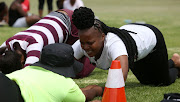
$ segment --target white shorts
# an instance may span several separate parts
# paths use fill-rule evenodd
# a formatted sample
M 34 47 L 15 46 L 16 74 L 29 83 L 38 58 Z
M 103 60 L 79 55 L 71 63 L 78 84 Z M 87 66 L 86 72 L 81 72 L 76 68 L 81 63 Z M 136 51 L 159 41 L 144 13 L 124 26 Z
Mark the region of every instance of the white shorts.
M 26 17 L 20 17 L 22 18 L 18 18 L 15 23 L 14 23 L 12 27 L 28 27 L 28 25 L 26 21 Z

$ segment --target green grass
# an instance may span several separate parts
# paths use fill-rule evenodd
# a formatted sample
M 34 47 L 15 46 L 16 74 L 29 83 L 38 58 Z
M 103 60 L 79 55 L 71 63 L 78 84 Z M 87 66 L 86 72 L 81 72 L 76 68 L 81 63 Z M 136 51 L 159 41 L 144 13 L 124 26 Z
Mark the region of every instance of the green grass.
M 100 19 L 105 23 L 110 26 L 119 27 L 125 24 L 124 20 L 129 19 L 131 19 L 133 22 L 138 21 L 144 21 L 157 27 L 163 33 L 167 46 L 168 50 L 169 58 L 171 58 L 172 54 L 176 52 L 180 53 L 180 33 L 179 35 L 180 29 L 180 21 L 179 23 L 180 17 L 180 0 L 130 0 L 132 1 L 126 0 L 83 0 L 85 5 L 86 6 L 92 8 L 92 9 L 99 18 Z M 177 79 L 176 82 L 169 86 L 161 87 L 145 86 L 140 84 L 130 70 L 125 88 L 127 101 L 130 102 L 160 102 L 163 98 L 163 94 L 165 93 L 176 92 L 180 92 L 180 79 Z M 96 69 L 89 75 L 91 76 L 81 79 L 74 79 L 77 84 L 81 87 L 84 87 L 88 85 L 95 84 L 102 86 L 104 86 L 107 78 L 107 75 L 108 71 L 106 70 Z M 14 34 L 18 32 L 27 29 L 25 28 L 13 28 L 6 26 L 4 27 L 0 27 L 0 44 L 4 42 L 7 38 L 11 37 Z M 31 9 L 30 12 L 36 14 L 38 14 L 38 0 L 30 0 L 31 5 Z M 47 11 L 47 6 L 45 5 L 44 11 L 44 15 L 46 15 Z M 9 7 L 11 1 L 13 0 L 5 0 Z M 54 1 L 54 10 L 56 9 L 55 0 Z M 101 97 L 99 97 L 95 99 L 101 99 Z

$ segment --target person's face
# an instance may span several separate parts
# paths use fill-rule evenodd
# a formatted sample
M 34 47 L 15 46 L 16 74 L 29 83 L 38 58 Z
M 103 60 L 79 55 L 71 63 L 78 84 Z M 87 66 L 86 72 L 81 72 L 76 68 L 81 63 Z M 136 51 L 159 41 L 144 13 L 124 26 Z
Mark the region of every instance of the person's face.
M 94 28 L 94 27 L 89 28 L 91 29 L 79 30 L 79 36 L 82 49 L 84 49 L 89 56 L 91 57 L 95 56 L 96 57 L 101 55 L 102 50 L 104 46 L 104 44 L 105 34 L 100 32 L 99 30 Z

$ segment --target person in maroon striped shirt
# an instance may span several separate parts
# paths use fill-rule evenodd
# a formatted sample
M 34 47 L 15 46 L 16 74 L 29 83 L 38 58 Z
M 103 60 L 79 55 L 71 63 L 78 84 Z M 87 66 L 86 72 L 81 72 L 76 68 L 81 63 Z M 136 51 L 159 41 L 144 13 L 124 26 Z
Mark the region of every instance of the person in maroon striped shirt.
M 30 27 L 26 30 L 18 33 L 11 37 L 7 40 L 0 46 L 1 50 L 0 55 L 0 62 L 1 62 L 0 66 L 0 70 L 4 73 L 6 74 L 11 72 L 22 68 L 32 64 L 38 61 L 39 61 L 41 51 L 43 47 L 49 44 L 56 43 L 66 43 L 72 45 L 78 38 L 78 31 L 76 27 L 74 25 L 72 21 L 72 17 L 73 11 L 66 9 L 62 9 L 50 13 L 46 16 Z M 92 72 L 95 67 L 95 66 L 90 64 L 88 58 L 84 57 L 84 58 L 78 61 L 74 64 L 74 68 L 77 72 L 81 72 L 76 76 L 79 77 L 84 77 L 88 75 Z M 17 56 L 20 55 L 20 57 L 21 65 L 18 64 Z M 85 69 L 90 71 L 88 72 L 84 72 L 85 68 L 87 68 Z

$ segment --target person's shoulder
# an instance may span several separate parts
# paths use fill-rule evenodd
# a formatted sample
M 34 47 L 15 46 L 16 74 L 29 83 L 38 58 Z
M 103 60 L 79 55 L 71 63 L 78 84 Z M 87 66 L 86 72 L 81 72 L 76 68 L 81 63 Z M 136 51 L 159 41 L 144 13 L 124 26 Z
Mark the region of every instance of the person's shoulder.
M 106 45 L 110 45 L 109 46 L 115 43 L 121 43 L 122 41 L 116 34 L 112 33 L 109 32 L 106 36 Z
M 119 38 L 116 34 L 109 32 L 108 34 L 107 32 L 106 38 L 109 39 Z

